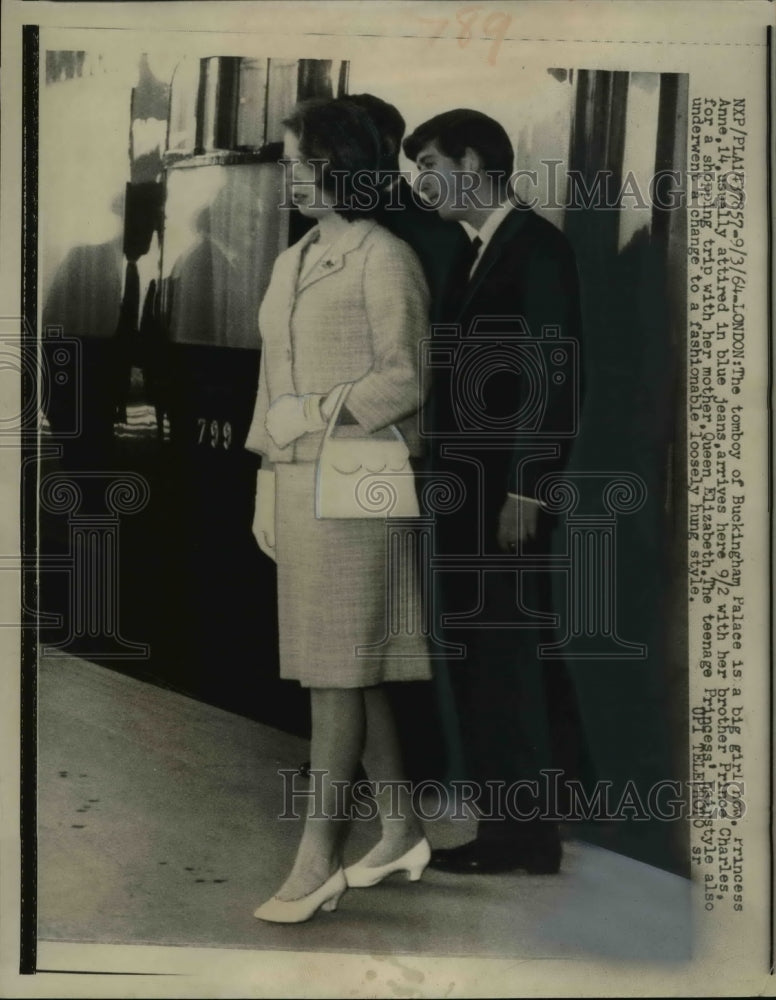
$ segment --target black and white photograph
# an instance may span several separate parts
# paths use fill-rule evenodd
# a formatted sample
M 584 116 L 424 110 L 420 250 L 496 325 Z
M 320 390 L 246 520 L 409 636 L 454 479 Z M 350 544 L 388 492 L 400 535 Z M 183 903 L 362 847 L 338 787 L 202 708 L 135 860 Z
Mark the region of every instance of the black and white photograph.
M 766 398 L 768 301 L 756 282 L 765 269 L 766 115 L 750 97 L 769 76 L 764 25 L 722 56 L 718 89 L 702 51 L 674 48 L 659 58 L 583 30 L 570 3 L 309 3 L 223 4 L 164 4 L 119 4 L 14 5 L 22 119 L 17 238 L 21 280 L 4 303 L 4 346 L 22 395 L 16 423 L 18 587 L 5 621 L 16 622 L 18 878 L 16 957 L 3 962 L 31 981 L 62 973 L 73 997 L 81 974 L 129 973 L 174 996 L 435 996 L 484 995 L 691 995 L 694 964 L 725 917 L 725 941 L 759 926 L 763 986 L 767 971 L 769 739 Z M 736 90 L 727 74 L 734 58 L 753 75 Z M 493 980 L 465 971 L 469 961 L 492 961 Z

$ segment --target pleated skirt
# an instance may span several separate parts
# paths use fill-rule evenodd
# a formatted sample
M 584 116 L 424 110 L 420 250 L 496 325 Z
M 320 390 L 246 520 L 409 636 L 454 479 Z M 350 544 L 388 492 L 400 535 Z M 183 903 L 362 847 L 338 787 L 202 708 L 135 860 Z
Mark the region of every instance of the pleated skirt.
M 422 627 L 422 597 L 419 587 L 420 575 L 413 530 L 381 519 L 315 519 L 315 463 L 279 464 L 275 466 L 276 503 L 275 514 L 280 656 L 280 675 L 307 687 L 338 688 L 368 687 L 387 681 L 428 680 L 431 675 L 426 641 Z

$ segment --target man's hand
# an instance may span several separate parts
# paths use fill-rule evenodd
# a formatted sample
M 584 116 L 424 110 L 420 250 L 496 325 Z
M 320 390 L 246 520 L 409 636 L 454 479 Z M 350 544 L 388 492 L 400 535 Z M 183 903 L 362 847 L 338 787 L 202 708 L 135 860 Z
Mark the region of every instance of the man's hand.
M 508 496 L 500 512 L 499 517 L 497 540 L 500 548 L 505 551 L 514 551 L 517 547 L 518 542 L 524 542 L 535 537 L 540 506 L 537 502 L 512 496 Z

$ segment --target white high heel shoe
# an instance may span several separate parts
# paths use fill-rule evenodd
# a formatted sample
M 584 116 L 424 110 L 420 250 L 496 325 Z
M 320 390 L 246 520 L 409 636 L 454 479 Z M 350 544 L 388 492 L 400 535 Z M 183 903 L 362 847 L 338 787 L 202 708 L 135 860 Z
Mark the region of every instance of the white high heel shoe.
M 288 901 L 272 897 L 255 910 L 254 917 L 265 921 L 279 923 L 299 923 L 309 920 L 319 908 L 330 912 L 335 910 L 340 899 L 347 889 L 347 883 L 343 869 L 339 868 L 333 875 L 316 890 L 301 898 Z
M 394 861 L 380 866 L 368 866 L 358 862 L 345 869 L 344 873 L 348 887 L 359 888 L 374 886 L 390 875 L 397 872 L 406 871 L 409 881 L 418 881 L 429 862 L 431 855 L 431 850 L 428 840 L 424 837 L 406 853 Z

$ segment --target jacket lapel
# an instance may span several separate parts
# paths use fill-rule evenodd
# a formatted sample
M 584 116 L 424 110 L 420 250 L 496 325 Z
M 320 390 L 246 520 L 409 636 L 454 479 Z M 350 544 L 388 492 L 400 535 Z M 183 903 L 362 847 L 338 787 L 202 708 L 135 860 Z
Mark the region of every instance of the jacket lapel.
M 291 315 L 297 290 L 298 275 L 304 250 L 317 237 L 317 229 L 313 228 L 289 248 L 288 254 L 279 256 L 267 294 L 271 299 L 263 304 L 262 310 L 267 314 L 264 318 L 271 320 L 272 330 L 261 331 L 263 340 L 275 330 L 281 336 L 285 336 L 289 328 Z
M 468 306 L 479 290 L 485 279 L 498 261 L 500 257 L 503 245 L 511 240 L 523 227 L 529 214 L 527 210 L 512 209 L 493 235 L 486 248 L 465 290 L 458 310 L 459 318 L 464 314 Z
M 342 270 L 345 265 L 345 258 L 346 254 L 358 248 L 377 223 L 371 220 L 356 220 L 349 223 L 346 231 L 331 249 L 331 252 L 326 254 L 298 284 L 296 288 L 297 295 L 319 281 Z M 297 260 L 297 276 L 301 254 Z

